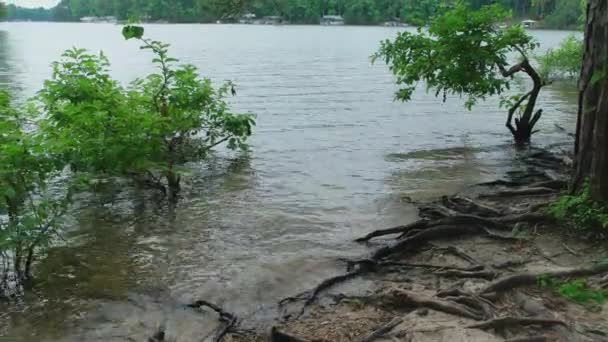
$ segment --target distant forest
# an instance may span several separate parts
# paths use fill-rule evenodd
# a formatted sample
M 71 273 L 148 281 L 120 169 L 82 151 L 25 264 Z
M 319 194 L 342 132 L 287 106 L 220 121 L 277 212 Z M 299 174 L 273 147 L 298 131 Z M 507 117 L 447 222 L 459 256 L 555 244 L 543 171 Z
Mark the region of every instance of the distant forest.
M 291 23 L 302 24 L 318 24 L 320 16 L 329 14 L 342 15 L 347 24 L 371 25 L 397 19 L 406 23 L 422 25 L 439 10 L 454 0 L 62 0 L 57 6 L 51 9 L 31 9 L 8 5 L 6 9 L 8 20 L 57 21 L 79 21 L 81 17 L 94 16 L 113 16 L 121 20 L 132 18 L 144 18 L 150 21 L 156 21 L 204 23 L 213 22 L 230 17 L 235 18 L 244 13 L 254 13 L 257 17 L 280 16 Z M 576 28 L 582 15 L 584 0 L 468 0 L 474 8 L 493 3 L 498 3 L 512 10 L 515 19 L 528 18 L 541 20 L 545 28 Z

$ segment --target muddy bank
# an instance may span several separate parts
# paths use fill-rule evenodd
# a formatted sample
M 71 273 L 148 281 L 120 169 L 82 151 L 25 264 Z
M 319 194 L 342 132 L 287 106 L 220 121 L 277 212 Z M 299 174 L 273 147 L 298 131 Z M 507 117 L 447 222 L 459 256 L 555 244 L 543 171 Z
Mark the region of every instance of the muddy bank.
M 602 302 L 577 303 L 562 296 L 548 282 L 584 279 L 585 286 L 596 289 L 608 288 L 608 264 L 600 262 L 608 252 L 603 244 L 573 236 L 545 214 L 545 207 L 565 189 L 569 166 L 568 158 L 540 150 L 527 153 L 521 160 L 528 166 L 525 172 L 511 173 L 508 178 L 475 186 L 461 193 L 426 203 L 418 203 L 420 220 L 406 225 L 372 232 L 357 241 L 366 243 L 371 253 L 358 260 L 341 260 L 346 271 L 320 283 L 318 287 L 280 302 L 278 321 L 271 335 L 268 327 L 251 330 L 232 329 L 224 340 L 231 341 L 461 341 L 608 341 L 608 318 L 604 313 L 608 306 Z

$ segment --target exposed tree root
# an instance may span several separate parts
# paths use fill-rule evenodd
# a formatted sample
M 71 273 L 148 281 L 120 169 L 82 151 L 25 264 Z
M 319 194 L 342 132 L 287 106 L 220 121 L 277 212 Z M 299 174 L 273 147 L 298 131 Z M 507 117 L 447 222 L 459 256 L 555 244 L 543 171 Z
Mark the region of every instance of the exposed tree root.
M 363 337 L 357 340 L 357 342 L 371 342 L 387 334 L 388 333 L 397 326 L 403 322 L 403 319 L 399 318 L 400 317 L 395 317 L 394 319 L 378 328 L 378 329 Z
M 492 235 L 492 233 L 482 226 L 472 224 L 474 225 L 444 225 L 438 226 L 424 230 L 419 233 L 405 239 L 400 240 L 381 248 L 374 252 L 370 258 L 372 260 L 378 261 L 383 259 L 392 254 L 404 251 L 435 239 L 445 239 L 477 234 Z
M 485 182 L 476 184 L 476 186 L 497 186 L 516 187 L 523 186 L 531 183 L 527 182 L 521 181 L 511 181 L 499 179 L 493 181 Z
M 501 212 L 496 209 L 484 204 L 478 203 L 469 198 L 456 196 L 451 197 L 445 196 L 442 199 L 442 204 L 446 207 L 450 209 L 454 210 L 460 213 L 467 214 L 476 215 L 484 217 L 493 217 L 502 216 Z
M 386 266 L 384 267 L 396 266 L 408 268 L 422 268 L 434 270 L 436 273 L 442 271 L 449 271 L 466 273 L 467 272 L 471 273 L 475 272 L 479 272 L 484 269 L 484 265 L 479 265 L 467 268 L 456 267 L 452 266 L 440 265 L 425 264 L 411 263 L 400 262 L 388 261 L 383 261 L 376 264 L 380 267 Z M 362 261 L 356 261 L 350 263 L 357 263 Z
M 219 316 L 219 320 L 224 323 L 222 327 L 217 331 L 214 338 L 214 342 L 220 342 L 228 332 L 236 326 L 238 322 L 237 316 L 229 312 L 225 311 L 220 307 L 214 304 L 207 301 L 201 300 L 197 300 L 197 301 L 186 306 L 193 308 L 198 309 L 203 307 L 207 307 L 215 311 Z
M 412 230 L 423 228 L 427 228 L 429 224 L 430 220 L 422 219 L 407 225 L 399 226 L 391 228 L 379 230 L 374 231 L 363 237 L 355 240 L 357 242 L 365 242 L 370 240 L 376 237 L 378 237 L 395 234 L 404 234 Z
M 555 189 L 544 187 L 537 187 L 533 188 L 529 187 L 525 188 L 513 190 L 505 190 L 499 191 L 495 193 L 489 194 L 483 194 L 479 196 L 482 198 L 507 197 L 526 196 L 543 195 L 555 193 L 556 191 Z
M 532 336 L 515 338 L 506 340 L 505 342 L 548 342 L 549 338 L 547 336 L 541 335 L 537 335 L 539 336 Z
M 460 214 L 456 211 L 445 207 L 445 206 L 437 204 L 426 204 L 419 207 L 419 216 L 423 218 L 432 219 L 432 220 L 437 219 L 453 216 Z
M 477 271 L 450 270 L 440 271 L 434 272 L 434 274 L 445 277 L 466 278 L 479 278 L 489 280 L 495 279 L 498 275 L 496 272 L 487 270 Z
M 276 327 L 272 327 L 269 334 L 268 342 L 307 342 L 306 340 L 281 332 Z
M 363 265 L 358 268 L 350 271 L 344 274 L 329 278 L 325 280 L 312 290 L 306 291 L 292 297 L 288 297 L 283 299 L 279 302 L 279 306 L 282 307 L 290 303 L 301 301 L 305 301 L 301 309 L 296 318 L 301 316 L 304 312 L 307 306 L 315 302 L 321 292 L 337 284 L 351 279 L 357 276 L 370 270 L 370 265 Z
M 431 250 L 436 251 L 441 251 L 447 254 L 450 254 L 460 258 L 468 262 L 473 265 L 480 265 L 480 263 L 472 257 L 467 254 L 459 248 L 455 246 L 450 246 L 446 247 L 435 247 Z
M 608 272 L 608 263 L 603 263 L 592 267 L 584 268 L 576 268 L 559 271 L 553 271 L 541 273 L 521 273 L 508 276 L 497 280 L 480 291 L 480 294 L 485 294 L 495 292 L 499 292 L 525 286 L 535 285 L 539 279 L 559 278 L 582 277 L 597 275 Z
M 395 288 L 395 289 L 390 290 L 390 295 L 391 304 L 401 306 L 420 308 L 426 308 L 457 316 L 480 321 L 484 319 L 483 312 L 475 312 L 470 308 L 454 302 L 438 299 L 433 299 L 429 297 L 419 295 L 409 291 Z
M 547 221 L 549 218 L 546 214 L 540 213 L 524 213 L 526 214 L 509 215 L 497 217 L 483 217 L 472 215 L 460 214 L 433 220 L 426 219 L 422 219 L 407 225 L 374 231 L 354 241 L 359 242 L 365 242 L 377 237 L 396 234 L 402 234 L 400 240 L 411 236 L 404 236 L 415 230 L 422 229 L 422 230 L 438 226 L 457 225 L 481 225 L 489 228 L 504 229 L 511 229 L 508 225 L 520 222 L 530 222 L 530 223 Z
M 502 329 L 515 326 L 537 325 L 542 326 L 547 326 L 560 325 L 565 327 L 569 326 L 564 322 L 559 320 L 551 319 L 536 318 L 524 317 L 500 317 L 484 322 L 468 326 L 468 328 L 485 330 L 488 329 Z
M 551 221 L 551 219 L 547 214 L 541 213 L 530 212 L 530 213 L 519 214 L 513 215 L 508 215 L 500 217 L 495 218 L 491 219 L 497 223 L 508 224 L 512 224 L 520 222 L 536 223 L 538 222 Z

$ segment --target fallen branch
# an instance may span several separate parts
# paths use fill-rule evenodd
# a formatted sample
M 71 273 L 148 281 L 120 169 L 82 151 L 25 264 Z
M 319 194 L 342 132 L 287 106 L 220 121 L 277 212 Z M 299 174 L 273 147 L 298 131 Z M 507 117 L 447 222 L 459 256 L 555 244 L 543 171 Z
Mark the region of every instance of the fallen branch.
M 214 304 L 204 300 L 197 300 L 196 302 L 186 305 L 191 308 L 199 309 L 203 307 L 207 307 L 218 313 L 220 321 L 224 323 L 222 327 L 218 331 L 215 336 L 213 342 L 220 342 L 223 338 L 233 327 L 237 325 L 238 319 L 235 315 L 229 312 L 225 311 L 220 307 Z
M 501 329 L 513 326 L 519 326 L 534 325 L 547 326 L 560 325 L 565 327 L 569 326 L 564 322 L 559 320 L 551 319 L 536 318 L 520 317 L 501 317 L 484 322 L 468 326 L 467 328 L 484 330 L 489 329 Z
M 397 326 L 403 322 L 403 318 L 395 317 L 394 319 L 378 328 L 378 329 L 374 331 L 362 338 L 357 340 L 357 342 L 371 342 L 385 335 L 395 328 Z
M 499 279 L 489 285 L 480 291 L 480 294 L 485 294 L 495 292 L 499 292 L 525 286 L 535 285 L 539 279 L 584 277 L 596 275 L 608 272 L 608 263 L 603 263 L 592 267 L 582 268 L 575 268 L 558 271 L 553 271 L 541 273 L 522 273 L 516 274 Z

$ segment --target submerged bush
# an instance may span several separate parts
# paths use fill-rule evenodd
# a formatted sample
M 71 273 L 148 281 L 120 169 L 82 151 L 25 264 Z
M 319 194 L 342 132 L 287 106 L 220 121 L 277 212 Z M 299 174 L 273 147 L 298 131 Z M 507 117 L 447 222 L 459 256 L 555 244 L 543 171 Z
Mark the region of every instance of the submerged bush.
M 32 278 L 32 264 L 37 253 L 46 248 L 54 237 L 61 223 L 61 218 L 65 211 L 69 202 L 69 196 L 49 190 L 49 183 L 60 171 L 60 164 L 49 156 L 39 137 L 29 126 L 34 118 L 29 117 L 22 111 L 12 107 L 7 93 L 0 90 L 0 251 L 1 271 L 0 290 L 6 291 L 10 280 L 15 285 Z
M 209 79 L 200 77 L 193 65 L 177 65 L 178 60 L 168 56 L 168 44 L 143 38 L 144 29 L 136 26 L 126 26 L 123 31 L 125 39 L 139 39 L 142 43 L 142 49 L 150 50 L 155 56 L 153 60 L 159 71 L 141 79 L 136 79 L 125 88 L 110 77 L 108 70 L 110 63 L 103 54 L 95 55 L 79 49 L 67 50 L 61 61 L 53 64 L 54 71 L 52 78 L 46 82 L 39 97 L 48 115 L 42 127 L 51 151 L 76 172 L 85 172 L 98 177 L 113 176 L 129 177 L 141 184 L 151 185 L 175 196 L 179 192 L 184 163 L 203 160 L 211 149 L 223 143 L 230 149 L 245 148 L 255 122 L 252 115 L 232 113 L 226 101 L 226 96 L 233 91 L 231 82 L 215 88 Z

